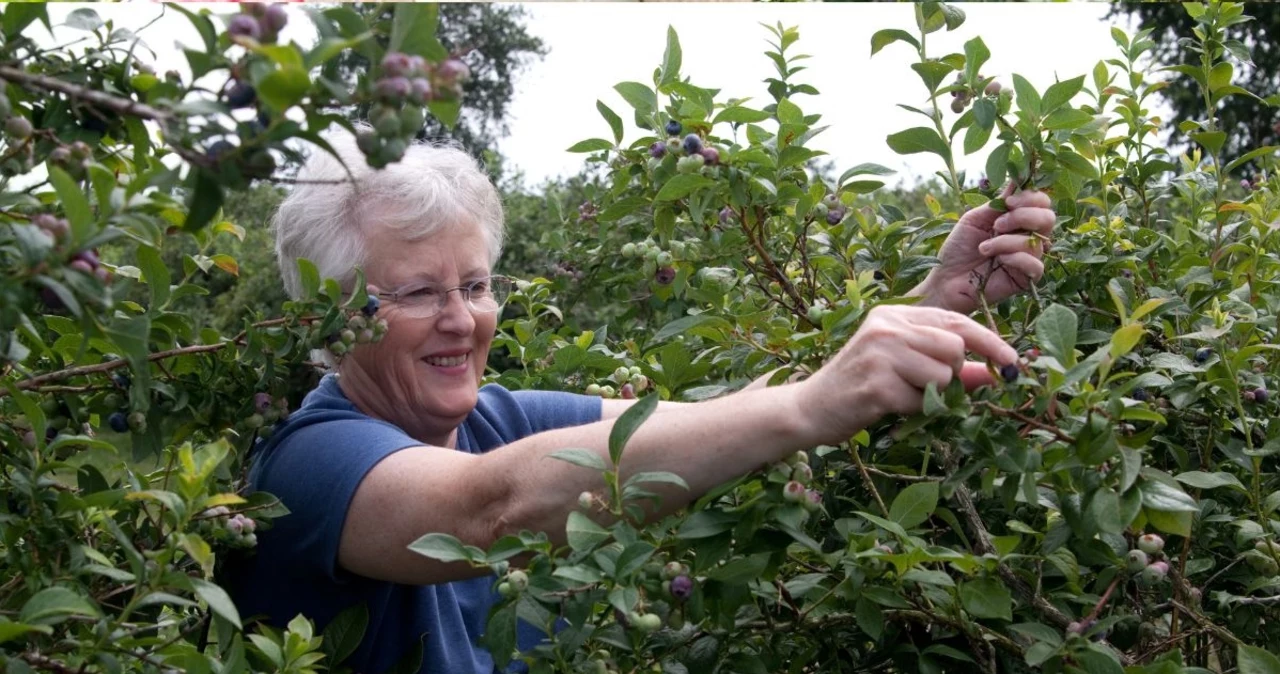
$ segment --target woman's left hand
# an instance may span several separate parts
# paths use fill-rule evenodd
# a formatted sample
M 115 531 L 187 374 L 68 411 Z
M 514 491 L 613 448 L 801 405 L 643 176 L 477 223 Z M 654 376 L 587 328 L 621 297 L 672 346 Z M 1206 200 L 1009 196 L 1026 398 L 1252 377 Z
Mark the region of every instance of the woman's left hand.
M 938 307 L 967 314 L 976 310 L 979 304 L 976 292 L 982 276 L 991 274 L 985 285 L 985 297 L 989 303 L 997 303 L 1017 293 L 1025 291 L 1044 275 L 1043 253 L 1050 241 L 1056 218 L 1048 196 L 1039 191 L 1024 191 L 1011 194 L 1006 190 L 1005 202 L 1008 212 L 1000 212 L 987 204 L 965 213 L 944 243 L 939 255 L 940 263 L 911 294 L 923 296 L 922 305 Z

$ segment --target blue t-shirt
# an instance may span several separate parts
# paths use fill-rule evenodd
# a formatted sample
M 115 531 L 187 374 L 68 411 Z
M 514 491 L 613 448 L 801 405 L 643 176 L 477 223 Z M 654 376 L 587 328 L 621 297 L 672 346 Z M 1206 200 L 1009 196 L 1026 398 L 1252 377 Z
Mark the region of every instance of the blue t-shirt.
M 476 644 L 484 629 L 490 607 L 497 601 L 493 576 L 425 586 L 395 584 L 355 575 L 338 566 L 339 540 L 351 499 L 363 478 L 380 460 L 403 448 L 423 445 L 395 425 L 363 414 L 344 396 L 335 377 L 329 374 L 307 395 L 301 407 L 280 424 L 271 439 L 255 451 L 249 479 L 251 489 L 275 494 L 291 513 L 276 520 L 271 530 L 259 531 L 255 555 L 230 565 L 230 584 L 242 616 L 266 615 L 273 624 L 283 625 L 300 613 L 315 621 L 319 630 L 349 605 L 367 603 L 370 620 L 363 642 L 345 664 L 367 674 L 385 671 L 424 638 L 424 657 L 420 672 L 434 674 L 490 674 L 496 670 L 491 655 Z M 600 398 L 558 392 L 510 391 L 496 384 L 480 388 L 477 405 L 457 431 L 457 451 L 480 454 L 541 431 L 599 421 L 601 417 Z M 546 637 L 530 625 L 520 624 L 517 644 L 524 651 Z

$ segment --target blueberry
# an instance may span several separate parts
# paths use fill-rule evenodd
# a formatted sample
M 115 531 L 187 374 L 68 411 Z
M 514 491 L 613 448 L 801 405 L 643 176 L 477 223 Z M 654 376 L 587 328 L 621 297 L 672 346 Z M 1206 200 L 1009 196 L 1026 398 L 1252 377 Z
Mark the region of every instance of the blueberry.
M 1203 363 L 1208 360 L 1212 352 L 1209 347 L 1202 347 L 1195 352 L 1194 359 L 1198 363 Z
M 682 148 L 686 155 L 692 155 L 700 153 L 703 147 L 701 139 L 697 134 L 689 134 L 683 139 Z
M 385 56 L 381 64 L 383 70 L 383 74 L 388 77 L 401 77 L 408 76 L 411 72 L 411 63 L 408 55 L 398 52 L 389 52 Z
M 829 225 L 836 225 L 840 223 L 843 218 L 845 213 L 843 208 L 835 208 L 827 211 L 826 216 L 826 220 Z
M 1132 390 L 1131 396 L 1134 400 L 1141 401 L 1145 401 L 1149 399 L 1149 395 L 1144 388 L 1139 387 Z
M 693 588 L 693 581 L 686 575 L 680 575 L 671 580 L 670 589 L 670 593 L 672 597 L 679 601 L 684 601 L 692 594 Z
M 380 298 L 376 295 L 369 295 L 366 305 L 361 310 L 365 316 L 373 316 L 378 311 L 380 304 Z
M 660 285 L 668 285 L 673 281 L 676 275 L 676 271 L 670 266 L 658 268 L 654 276 L 654 280 Z
M 683 129 L 682 125 L 678 120 L 672 119 L 666 125 L 665 130 L 668 136 L 679 136 Z
M 5 123 L 5 132 L 15 140 L 24 140 L 30 136 L 33 132 L 33 127 L 30 121 L 26 117 L 20 116 L 15 116 L 8 119 Z
M 1258 387 L 1253 391 L 1254 395 L 1254 399 L 1256 403 L 1264 404 L 1267 402 L 1269 394 L 1267 390 L 1263 387 Z
M 127 416 L 122 412 L 117 411 L 111 414 L 108 419 L 108 423 L 112 430 L 119 433 L 123 433 L 128 431 L 129 427 Z
M 667 151 L 666 144 L 661 141 L 657 141 L 649 147 L 649 153 L 651 157 L 660 159 L 665 156 Z
M 700 152 L 707 164 L 712 166 L 720 164 L 720 155 L 718 150 L 713 147 L 705 147 Z
M 1017 364 L 1011 363 L 1005 365 L 1000 368 L 1000 375 L 1005 382 L 1012 382 L 1016 380 L 1020 373 Z
M 991 181 L 985 177 L 980 180 L 979 185 L 979 189 L 985 192 L 990 191 L 991 187 Z
M 253 86 L 243 82 L 237 82 L 230 90 L 227 95 L 227 103 L 232 109 L 239 108 L 249 107 L 255 104 L 257 98 L 256 91 Z
M 271 32 L 279 32 L 287 24 L 288 18 L 287 14 L 283 5 L 277 4 L 272 4 L 267 7 L 264 17 L 264 20 L 267 27 Z
M 124 374 L 114 374 L 111 379 L 114 385 L 119 388 L 126 389 L 130 386 L 131 382 L 130 378 Z
M 237 14 L 230 19 L 228 26 L 228 33 L 233 36 L 242 37 L 247 37 L 256 40 L 260 39 L 262 31 L 258 20 L 252 16 L 245 14 Z
M 228 141 L 224 140 L 219 140 L 212 144 L 207 151 L 207 156 L 212 160 L 217 161 L 229 153 L 235 151 L 236 147 Z

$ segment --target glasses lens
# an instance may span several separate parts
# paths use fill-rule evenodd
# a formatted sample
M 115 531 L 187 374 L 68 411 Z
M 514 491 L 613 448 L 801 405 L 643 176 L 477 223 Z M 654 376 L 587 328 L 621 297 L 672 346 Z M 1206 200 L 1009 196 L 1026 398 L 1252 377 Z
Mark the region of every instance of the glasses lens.
M 492 277 L 484 281 L 479 281 L 469 286 L 468 292 L 470 305 L 474 310 L 482 312 L 494 312 L 504 304 L 510 292 L 512 283 L 504 277 Z

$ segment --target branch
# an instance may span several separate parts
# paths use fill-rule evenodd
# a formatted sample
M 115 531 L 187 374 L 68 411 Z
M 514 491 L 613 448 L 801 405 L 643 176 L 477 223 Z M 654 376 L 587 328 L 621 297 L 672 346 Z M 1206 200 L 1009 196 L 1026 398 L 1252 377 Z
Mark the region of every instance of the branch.
M 0 65 L 0 78 L 30 88 L 62 93 L 70 97 L 85 101 L 96 107 L 112 111 L 120 115 L 130 115 L 163 123 L 168 122 L 171 118 L 170 113 L 133 100 L 119 97 L 44 75 L 31 73 L 19 68 Z
M 997 571 L 1008 587 L 1024 601 L 1029 604 L 1049 622 L 1060 629 L 1064 629 L 1072 622 L 1071 618 L 1040 596 L 1019 576 L 1006 563 L 998 562 Z M 990 535 L 977 511 L 967 487 L 963 484 L 957 484 L 953 497 L 974 535 L 976 550 L 983 555 L 995 555 L 996 551 L 991 541 Z M 939 444 L 939 450 L 947 466 L 947 473 L 954 474 L 958 466 L 954 456 L 944 442 Z
M 128 360 L 120 359 L 94 365 L 75 367 L 48 373 L 16 383 L 16 390 L 25 390 L 39 386 L 47 382 L 58 381 L 82 375 L 108 371 L 129 365 Z M 148 361 L 155 361 L 177 356 L 198 353 L 212 352 L 220 350 L 233 342 L 226 342 L 212 345 L 196 345 L 172 349 L 155 353 L 149 355 Z M 9 395 L 9 390 L 0 390 L 0 398 Z

